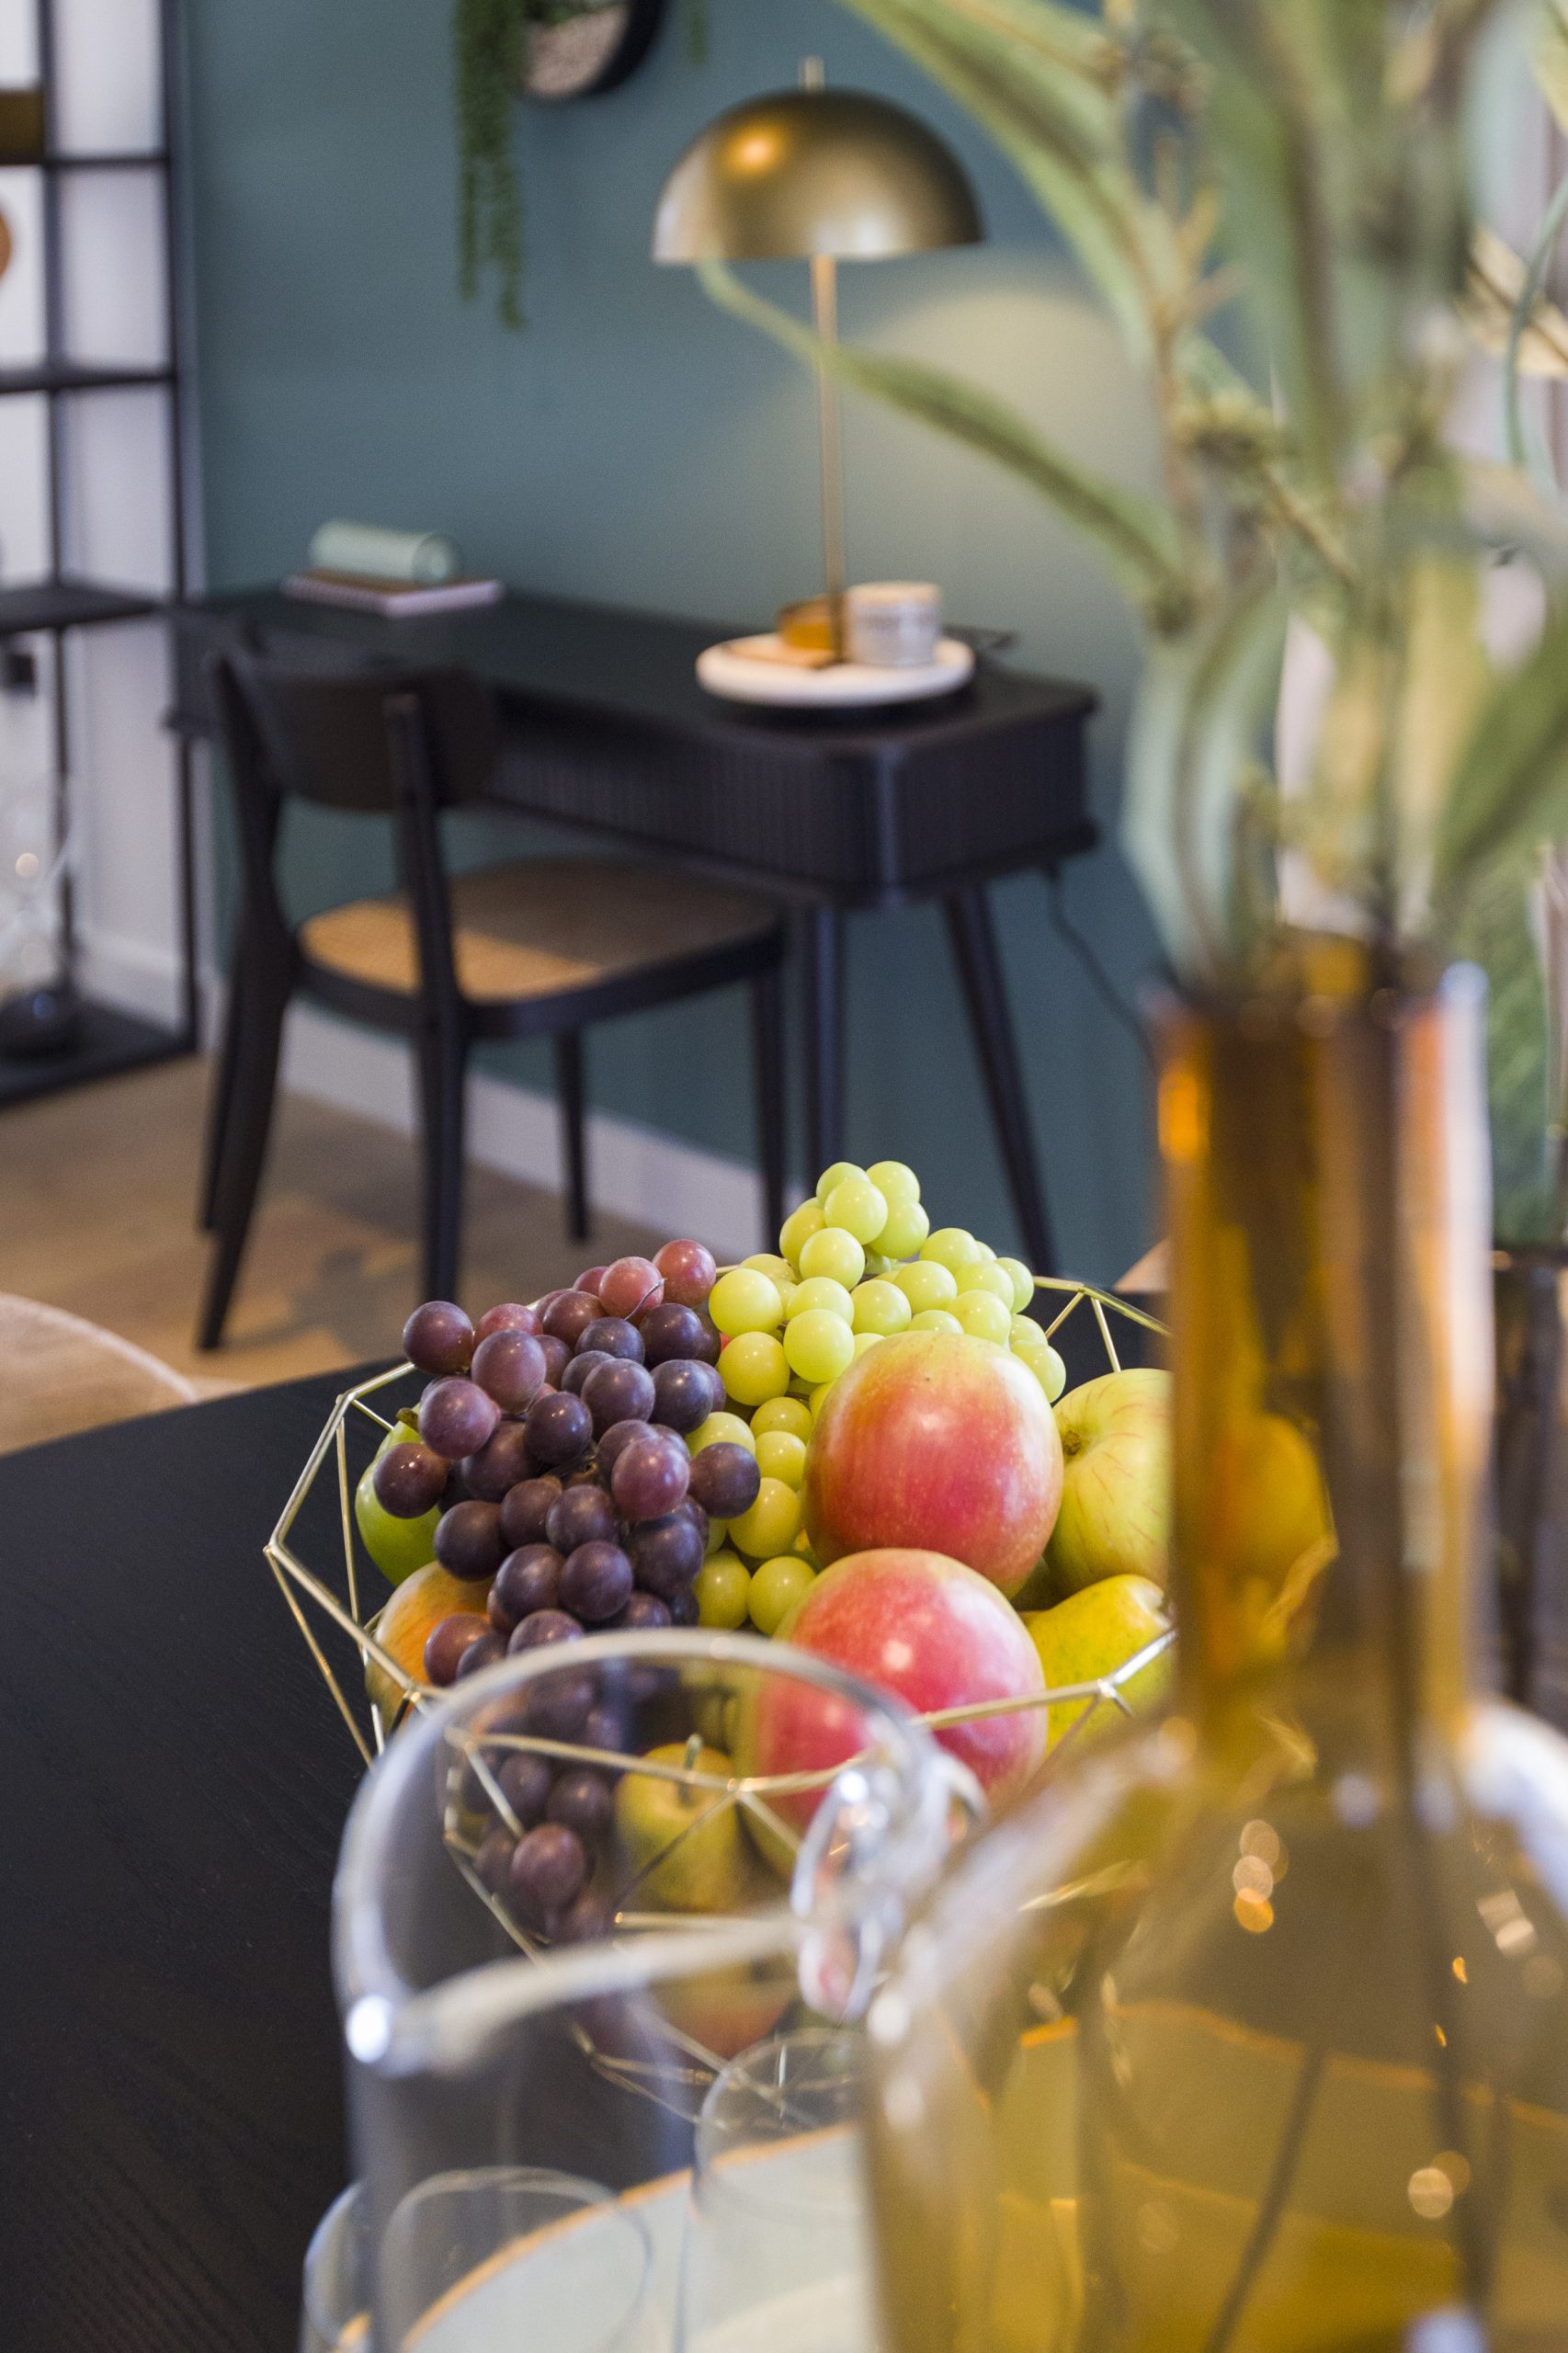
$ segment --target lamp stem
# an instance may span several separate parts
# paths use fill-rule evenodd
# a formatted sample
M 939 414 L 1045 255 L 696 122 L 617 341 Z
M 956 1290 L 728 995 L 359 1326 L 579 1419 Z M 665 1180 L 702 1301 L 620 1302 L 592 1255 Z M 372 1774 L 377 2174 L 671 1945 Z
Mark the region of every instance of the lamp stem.
M 819 359 L 815 367 L 818 409 L 824 588 L 834 654 L 840 659 L 844 656 L 845 532 L 840 406 L 836 384 Z M 832 255 L 812 254 L 810 260 L 813 328 L 820 341 L 832 346 L 837 339 L 836 261 Z M 822 58 L 809 55 L 801 61 L 800 86 L 810 93 L 825 87 L 825 70 Z
M 837 386 L 820 359 L 815 369 L 817 384 L 824 585 L 835 652 L 842 657 L 844 642 L 843 604 L 846 584 L 845 535 L 840 410 Z M 835 344 L 837 333 L 836 262 L 831 255 L 812 255 L 810 261 L 813 326 L 824 344 Z

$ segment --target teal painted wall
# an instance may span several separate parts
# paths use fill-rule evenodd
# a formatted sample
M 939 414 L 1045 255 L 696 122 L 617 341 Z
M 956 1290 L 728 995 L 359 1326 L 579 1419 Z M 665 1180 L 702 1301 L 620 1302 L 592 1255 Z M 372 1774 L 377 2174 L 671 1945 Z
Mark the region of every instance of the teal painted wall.
M 1151 464 L 1145 407 L 1109 334 L 1006 165 L 943 96 L 830 0 L 711 0 L 708 60 L 692 63 L 676 17 L 645 69 L 612 97 L 558 110 L 518 108 L 528 237 L 528 332 L 515 336 L 456 295 L 447 0 L 206 0 L 190 13 L 198 344 L 210 580 L 215 587 L 271 578 L 300 563 L 315 522 L 333 513 L 453 531 L 471 563 L 528 587 L 759 622 L 818 576 L 810 382 L 770 346 L 712 311 L 688 274 L 649 262 L 648 230 L 662 178 L 687 139 L 724 103 L 792 80 L 803 51 L 823 53 L 832 80 L 874 87 L 924 113 L 967 162 L 990 232 L 985 247 L 845 271 L 844 331 L 970 371 L 1014 399 L 1082 460 L 1141 479 Z M 1112 820 L 1135 634 L 1093 563 L 1046 510 L 1009 479 L 903 422 L 855 404 L 848 423 L 851 575 L 936 577 L 956 619 L 1017 629 L 1020 663 L 1093 681 L 1105 699 L 1093 736 L 1096 805 Z M 1150 1234 L 1148 1086 L 1139 1057 L 1047 926 L 1043 886 L 1029 878 L 995 893 L 1040 1136 L 1067 1259 L 1085 1275 L 1114 1276 Z M 1003 1248 L 1016 1240 L 937 914 L 920 908 L 852 923 L 849 1152 L 913 1161 L 938 1219 L 971 1223 Z M 591 1086 L 597 1105 L 744 1160 L 751 1136 L 742 1006 L 725 997 L 597 1032 Z M 1147 919 L 1116 850 L 1109 847 L 1071 871 L 1067 902 L 1127 992 L 1135 990 L 1153 956 Z M 301 903 L 322 904 L 378 876 L 358 845 L 318 826 L 294 845 L 292 870 Z M 768 292 L 804 304 L 804 270 L 775 264 L 756 273 Z M 526 1084 L 547 1085 L 543 1061 L 520 1052 L 507 1064 Z

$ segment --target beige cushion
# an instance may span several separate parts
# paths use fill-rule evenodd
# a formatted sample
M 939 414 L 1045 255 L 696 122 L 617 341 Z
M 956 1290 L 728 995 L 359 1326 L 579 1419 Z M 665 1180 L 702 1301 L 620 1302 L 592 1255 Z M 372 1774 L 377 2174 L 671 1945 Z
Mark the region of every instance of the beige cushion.
M 449 888 L 459 988 L 471 1001 L 516 1002 L 562 994 L 620 974 L 767 935 L 778 922 L 778 911 L 763 901 L 677 874 L 641 870 L 624 863 L 586 859 L 519 860 L 453 878 Z M 411 909 L 400 895 L 358 901 L 307 919 L 299 931 L 301 948 L 312 962 L 397 994 L 413 994 L 418 983 L 417 943 Z
M 0 1293 L 0 1453 L 119 1420 L 193 1402 L 199 1393 L 194 1384 L 162 1362 L 108 1331 L 60 1310 L 14 1295 Z

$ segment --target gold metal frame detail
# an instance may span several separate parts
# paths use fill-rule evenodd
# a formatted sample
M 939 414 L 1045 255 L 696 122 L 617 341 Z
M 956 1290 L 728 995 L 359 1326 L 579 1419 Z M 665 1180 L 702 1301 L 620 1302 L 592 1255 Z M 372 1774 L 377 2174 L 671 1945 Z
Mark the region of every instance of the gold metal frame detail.
M 371 1401 L 416 1374 L 406 1361 L 352 1387 L 337 1398 L 265 1548 L 266 1557 L 350 1736 L 369 1767 L 393 1730 L 368 1699 L 356 1712 L 304 1605 L 310 1604 L 356 1645 L 362 1664 L 374 1659 L 417 1710 L 436 1706 L 443 1696 L 415 1681 L 376 1639 L 377 1614 L 362 1615 L 361 1574 L 355 1554 L 354 1489 L 358 1474 L 350 1468 L 348 1433 L 365 1424 L 379 1444 L 392 1425 Z M 840 1770 L 772 1779 L 705 1774 L 695 1763 L 695 1740 L 683 1765 L 656 1764 L 512 1729 L 480 1733 L 454 1726 L 444 1836 L 459 1871 L 524 1954 L 540 1959 L 551 1946 L 521 1927 L 483 1884 L 476 1867 L 479 1838 L 460 1793 L 477 1781 L 497 1822 L 521 1835 L 494 1771 L 511 1750 L 533 1750 L 559 1763 L 596 1767 L 616 1777 L 641 1770 L 711 1796 L 671 1847 L 732 1807 L 754 1816 L 772 1839 L 798 1848 L 799 1837 L 768 1801 L 810 1787 L 826 1787 Z M 934 1731 L 972 1720 L 1081 1700 L 1089 1703 L 1049 1754 L 1048 1772 L 1079 1742 L 1102 1707 L 1132 1713 L 1122 1688 L 1174 1643 L 1168 1631 L 1105 1677 L 1053 1688 L 1026 1700 L 991 1700 L 946 1710 L 920 1719 Z M 676 2072 L 599 2052 L 579 2029 L 573 2029 L 596 2067 L 617 2082 L 668 2107 L 678 2090 L 680 2113 L 692 2115 L 723 2059 L 670 2023 L 665 2031 L 686 2064 Z M 335 1473 L 342 1552 L 341 1594 L 298 1556 L 290 1541 L 296 1519 L 330 1458 Z M 1062 1304 L 1044 1328 L 1051 1335 L 1085 1305 L 1095 1320 L 1111 1370 L 1121 1370 L 1108 1318 L 1113 1315 L 1163 1336 L 1165 1326 L 1124 1300 L 1076 1280 L 1036 1278 L 1039 1290 L 1062 1295 Z M 637 1887 L 672 1849 L 666 1848 L 614 1891 L 616 1935 L 671 1930 L 674 1915 L 636 1908 Z M 744 1926 L 740 1918 L 682 1916 L 680 1925 L 703 1935 Z

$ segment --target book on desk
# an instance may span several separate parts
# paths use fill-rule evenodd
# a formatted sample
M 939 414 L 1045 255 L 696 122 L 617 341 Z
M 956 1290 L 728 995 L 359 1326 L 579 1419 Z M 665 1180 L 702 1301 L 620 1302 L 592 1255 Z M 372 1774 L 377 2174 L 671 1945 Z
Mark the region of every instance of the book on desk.
M 492 577 L 460 577 L 439 582 L 398 581 L 367 575 L 312 569 L 289 575 L 281 584 L 282 593 L 290 598 L 392 618 L 418 618 L 495 603 L 505 595 L 502 580 Z

